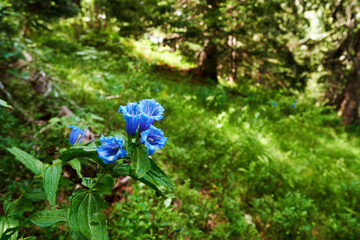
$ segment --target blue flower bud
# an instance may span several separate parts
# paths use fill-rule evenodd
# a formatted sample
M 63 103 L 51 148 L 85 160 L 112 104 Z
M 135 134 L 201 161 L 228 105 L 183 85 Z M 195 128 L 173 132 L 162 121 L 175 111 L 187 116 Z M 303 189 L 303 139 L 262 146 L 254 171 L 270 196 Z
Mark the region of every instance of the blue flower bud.
M 87 131 L 88 127 L 84 130 L 84 131 L 79 128 L 78 128 L 74 126 L 69 126 L 67 127 L 72 129 L 69 135 L 69 144 L 74 145 L 76 143 L 81 143 Z M 79 137 L 80 134 L 80 139 Z

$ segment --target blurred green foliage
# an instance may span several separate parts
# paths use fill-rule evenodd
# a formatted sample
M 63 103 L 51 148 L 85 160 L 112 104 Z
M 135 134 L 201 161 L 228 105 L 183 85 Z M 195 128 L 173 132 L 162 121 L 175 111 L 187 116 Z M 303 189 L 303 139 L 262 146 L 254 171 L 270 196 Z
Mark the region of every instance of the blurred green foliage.
M 121 116 L 112 114 L 128 101 L 134 102 L 146 98 L 155 98 L 166 109 L 161 128 L 171 136 L 168 141 L 171 146 L 159 151 L 159 160 L 177 186 L 174 199 L 156 199 L 148 188 L 138 183 L 126 184 L 112 194 L 113 212 L 107 213 L 111 239 L 357 239 L 360 234 L 359 202 L 360 194 L 359 125 L 342 125 L 341 113 L 334 110 L 341 105 L 339 92 L 345 89 L 357 50 L 350 44 L 339 53 L 335 47 L 346 39 L 356 42 L 358 29 L 358 8 L 349 1 L 243 1 L 225 1 L 218 4 L 217 16 L 203 16 L 209 7 L 208 1 L 119 1 L 82 1 L 83 10 L 75 17 L 47 25 L 53 32 L 32 28 L 27 40 L 18 38 L 21 31 L 19 13 L 1 5 L 0 16 L 2 29 L 8 29 L 10 40 L 5 37 L 5 31 L 1 31 L 0 68 L 8 70 L 25 49 L 33 58 L 33 62 L 20 71 L 2 74 L 4 84 L 13 97 L 11 102 L 2 91 L 0 97 L 14 107 L 12 113 L 0 108 L 1 135 L 0 144 L 8 146 L 15 145 L 45 161 L 50 162 L 60 147 L 65 127 L 77 123 L 82 127 L 90 126 L 90 131 L 96 136 L 111 129 L 125 129 Z M 0 149 L 1 158 L 0 169 L 2 176 L 0 201 L 10 201 L 16 194 L 18 187 L 14 179 L 22 183 L 29 181 L 27 172 L 13 164 L 13 158 Z M 204 51 L 206 39 L 216 35 L 212 40 L 218 45 L 218 84 L 199 77 L 196 71 L 200 53 Z M 32 72 L 44 71 L 52 85 L 49 95 L 37 94 L 28 78 Z M 231 82 L 231 54 L 235 50 L 237 67 L 235 81 Z M 34 229 L 28 234 L 48 240 L 53 229 L 45 232 Z M 75 171 L 67 169 L 68 173 L 61 181 L 78 178 Z M 84 176 L 95 170 L 89 165 L 83 169 Z M 72 114 L 61 114 L 62 106 L 67 106 Z M 237 39 L 234 45 L 228 44 L 230 34 Z M 325 57 L 332 52 L 336 63 Z M 349 18 L 349 28 L 343 23 Z M 125 8 L 114 8 L 118 3 Z M 28 115 L 19 111 L 20 106 Z

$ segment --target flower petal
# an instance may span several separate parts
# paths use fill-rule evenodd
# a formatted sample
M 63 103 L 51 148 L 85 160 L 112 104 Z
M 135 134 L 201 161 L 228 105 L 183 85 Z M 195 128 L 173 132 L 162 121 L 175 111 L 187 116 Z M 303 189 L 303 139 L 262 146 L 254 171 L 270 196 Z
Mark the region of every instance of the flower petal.
M 163 148 L 168 138 L 164 137 L 164 134 L 162 130 L 157 128 L 152 125 L 150 125 L 149 129 L 145 131 L 144 130 L 141 134 L 140 142 L 144 144 L 147 148 L 147 154 L 148 156 L 154 154 L 155 150 Z

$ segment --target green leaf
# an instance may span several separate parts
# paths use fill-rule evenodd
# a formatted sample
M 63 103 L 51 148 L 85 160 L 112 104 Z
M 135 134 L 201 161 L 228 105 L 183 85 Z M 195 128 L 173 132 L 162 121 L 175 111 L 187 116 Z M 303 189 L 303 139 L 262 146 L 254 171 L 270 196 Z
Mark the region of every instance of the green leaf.
M 137 179 L 147 185 L 154 189 L 158 194 L 167 196 L 166 195 L 174 190 L 174 186 L 172 182 L 165 172 L 160 169 L 155 163 L 152 159 L 149 158 L 151 164 L 151 168 L 150 169 L 143 178 Z
M 62 151 L 60 153 L 59 159 L 63 160 L 65 164 L 66 163 L 75 158 L 82 157 L 86 157 L 92 159 L 98 163 L 99 164 L 103 166 L 105 165 L 101 159 L 98 156 L 96 149 L 96 147 L 92 146 L 91 147 L 85 146 L 74 146 L 70 148 Z
M 116 177 L 123 176 L 128 176 L 130 175 L 129 170 L 130 172 L 130 165 L 128 164 L 117 164 L 117 165 L 113 167 L 110 171 L 110 173 L 112 176 L 118 178 Z
M 88 239 L 95 240 L 102 239 L 107 240 L 108 238 L 106 220 L 106 215 L 101 211 L 107 207 L 107 205 L 103 199 L 95 192 L 90 192 L 84 189 L 77 189 L 73 194 L 70 200 L 70 208 L 69 223 L 71 234 L 77 238 L 75 239 Z
M 85 177 L 82 179 L 82 183 L 80 183 L 90 189 L 92 185 L 93 185 L 96 180 L 96 179 L 91 178 L 87 177 Z
M 82 180 L 82 184 L 90 189 L 91 188 L 99 194 L 100 196 L 105 195 L 111 194 L 113 188 L 115 183 L 114 179 L 110 176 L 108 175 L 104 175 L 104 177 L 98 182 L 94 188 L 92 188 L 92 187 L 100 176 L 102 175 L 100 174 L 98 174 L 97 178 L 94 179 L 90 178 L 83 178 Z
M 81 173 L 81 164 L 79 160 L 75 158 L 76 159 L 74 159 L 70 161 L 69 162 L 71 166 L 75 171 L 76 169 L 77 174 L 79 178 L 83 178 L 83 177 Z
M 81 233 L 82 232 L 76 231 L 71 231 L 71 237 L 76 240 L 89 240 L 89 238 L 88 238 Z
M 36 212 L 32 214 L 29 218 L 32 223 L 40 227 L 48 227 L 56 223 L 61 222 L 67 222 L 68 218 L 68 213 L 66 209 L 57 209 L 53 210 L 45 210 Z
M 48 201 L 49 201 L 51 205 L 55 206 L 56 202 L 56 193 L 61 175 L 62 169 L 62 165 L 60 160 L 55 160 L 52 165 L 45 164 L 44 169 L 42 174 L 43 178 L 43 183 L 44 189 L 47 195 Z
M 1 99 L 0 100 L 0 107 L 5 108 L 8 110 L 12 110 L 12 106 L 10 105 L 5 101 Z
M 22 199 L 17 199 L 10 203 L 4 205 L 5 214 L 10 217 L 11 216 L 17 216 L 21 217 L 24 212 L 28 212 L 33 211 L 34 208 L 32 202 L 27 200 L 26 198 L 20 198 Z
M 93 190 L 95 190 L 100 196 L 104 195 L 108 195 L 112 193 L 112 190 L 115 184 L 115 180 L 109 175 L 105 175 L 100 181 L 94 188 Z M 100 174 L 98 174 L 98 179 L 100 176 Z
M 25 198 L 29 200 L 34 202 L 38 201 L 42 201 L 47 199 L 47 196 L 43 188 L 34 188 L 36 189 L 31 189 L 25 196 Z
M 2 216 L 0 218 L 0 232 L 1 240 L 6 239 L 16 240 L 17 238 L 17 231 L 7 231 L 9 229 L 11 229 L 18 226 L 19 225 L 19 221 L 16 219 L 12 217 L 8 217 Z M 5 233 L 6 231 L 8 232 L 6 233 Z M 11 232 L 11 236 L 10 234 Z
M 137 178 L 142 178 L 147 172 L 150 168 L 150 163 L 149 159 L 147 155 L 147 150 L 145 146 L 143 145 L 130 144 L 127 149 L 129 149 L 130 153 L 131 160 L 133 164 L 133 165 L 131 169 L 133 175 Z
M 27 219 L 26 219 L 19 225 L 17 224 L 17 226 L 9 228 L 2 234 L 0 240 L 6 240 L 13 239 L 17 239 L 16 237 L 18 234 L 19 229 L 26 225 L 30 223 L 31 222 Z M 18 221 L 16 220 L 14 218 L 14 221 L 17 221 L 18 224 Z
M 15 158 L 23 164 L 25 165 L 25 167 L 32 171 L 35 175 L 37 175 L 41 174 L 43 168 L 43 164 L 42 162 L 31 155 L 27 153 L 16 147 L 11 147 L 13 148 L 6 148 L 9 152 L 15 156 Z

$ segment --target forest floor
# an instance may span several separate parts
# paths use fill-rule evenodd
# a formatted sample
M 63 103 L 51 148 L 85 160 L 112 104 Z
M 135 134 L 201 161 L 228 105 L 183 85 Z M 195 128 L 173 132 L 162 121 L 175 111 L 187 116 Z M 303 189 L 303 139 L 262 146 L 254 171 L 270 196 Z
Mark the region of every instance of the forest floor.
M 24 111 L 11 114 L 0 114 L 0 119 L 4 124 L 1 133 L 5 136 L 0 143 L 16 145 L 34 154 L 44 161 L 50 161 L 61 147 L 61 140 L 68 126 L 90 127 L 88 138 L 97 137 L 113 129 L 126 129 L 122 116 L 117 114 L 118 106 L 148 98 L 155 98 L 165 109 L 165 117 L 157 124 L 168 138 L 168 145 L 157 154 L 155 161 L 164 168 L 175 183 L 175 197 L 171 199 L 156 198 L 154 192 L 142 184 L 124 180 L 107 200 L 112 204 L 112 211 L 107 211 L 110 228 L 110 239 L 256 239 L 261 237 L 267 239 L 353 239 L 360 235 L 359 211 L 360 181 L 360 140 L 356 133 L 349 133 L 331 108 L 320 104 L 305 92 L 287 96 L 277 92 L 254 87 L 245 94 L 230 94 L 234 89 L 229 89 L 220 84 L 201 82 L 189 73 L 178 69 L 189 69 L 195 66 L 175 52 L 171 52 L 145 41 L 132 41 L 121 38 L 91 38 L 78 42 L 62 32 L 34 37 L 28 45 L 27 51 L 32 58 L 31 62 L 25 62 L 25 69 L 4 81 L 8 91 Z M 85 177 L 94 174 L 94 169 L 84 166 L 82 172 Z M 34 229 L 41 239 L 48 239 L 50 233 Z M 69 167 L 67 177 L 61 180 L 66 182 L 66 178 L 77 178 L 76 173 Z M 15 172 L 15 165 L 9 165 L 5 177 Z M 19 174 L 16 178 L 20 180 L 24 177 Z M 13 184 L 9 181 L 2 184 Z

